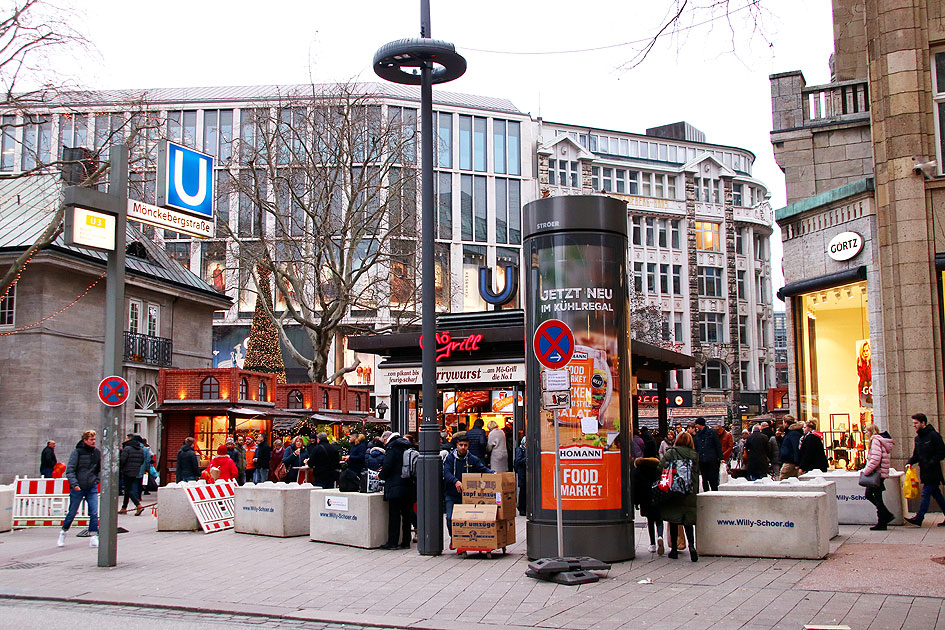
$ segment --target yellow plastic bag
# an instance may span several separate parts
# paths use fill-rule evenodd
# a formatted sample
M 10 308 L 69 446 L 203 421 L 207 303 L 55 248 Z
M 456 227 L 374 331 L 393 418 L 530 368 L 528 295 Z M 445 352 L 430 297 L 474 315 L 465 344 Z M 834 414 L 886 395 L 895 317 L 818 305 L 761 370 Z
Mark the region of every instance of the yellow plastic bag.
M 906 470 L 903 480 L 903 491 L 906 499 L 917 499 L 920 495 L 920 488 L 918 476 L 915 467 L 911 467 Z

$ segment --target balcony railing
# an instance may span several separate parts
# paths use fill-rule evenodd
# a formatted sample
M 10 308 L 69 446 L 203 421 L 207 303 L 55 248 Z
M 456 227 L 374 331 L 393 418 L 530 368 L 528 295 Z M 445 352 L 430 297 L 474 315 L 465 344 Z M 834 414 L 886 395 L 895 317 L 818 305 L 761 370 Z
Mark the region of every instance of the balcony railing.
M 168 339 L 124 331 L 124 361 L 129 362 L 142 363 L 162 367 L 170 367 L 172 359 L 172 341 Z
M 869 109 L 868 85 L 866 81 L 855 80 L 816 86 L 805 87 L 802 92 L 802 104 L 805 123 L 841 119 L 857 114 L 856 118 L 867 116 Z

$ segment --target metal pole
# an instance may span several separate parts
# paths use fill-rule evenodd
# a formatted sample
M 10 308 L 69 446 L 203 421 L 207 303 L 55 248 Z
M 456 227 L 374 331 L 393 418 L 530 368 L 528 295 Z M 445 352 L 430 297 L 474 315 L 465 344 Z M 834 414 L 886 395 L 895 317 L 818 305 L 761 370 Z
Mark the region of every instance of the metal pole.
M 100 516 L 100 544 L 98 552 L 98 567 L 117 566 L 118 481 L 119 469 L 118 448 L 120 444 L 121 417 L 123 406 L 115 407 L 103 406 L 102 417 L 101 444 L 102 458 Z M 105 316 L 104 376 L 121 375 L 123 352 L 123 323 L 125 276 L 126 210 L 125 204 L 119 204 L 116 223 L 115 250 L 108 253 Z M 128 171 L 128 149 L 122 144 L 110 148 L 109 194 L 123 201 L 127 195 Z
M 437 390 L 435 366 L 435 339 L 436 323 L 434 255 L 435 229 L 433 195 L 432 65 L 426 61 L 421 68 L 421 109 L 422 215 L 421 228 L 422 248 L 421 252 L 422 304 L 422 422 L 420 428 L 420 456 L 418 478 L 418 550 L 421 555 L 439 555 L 443 549 L 442 519 L 440 507 L 440 479 L 442 475 L 439 453 L 439 426 L 437 420 Z M 430 38 L 430 13 L 429 0 L 421 0 L 421 37 Z
M 557 547 L 558 557 L 564 557 L 563 525 L 561 487 L 561 466 L 559 436 L 559 428 L 558 411 L 556 408 L 553 412 L 555 441 L 555 464 L 554 475 L 556 502 L 556 517 Z

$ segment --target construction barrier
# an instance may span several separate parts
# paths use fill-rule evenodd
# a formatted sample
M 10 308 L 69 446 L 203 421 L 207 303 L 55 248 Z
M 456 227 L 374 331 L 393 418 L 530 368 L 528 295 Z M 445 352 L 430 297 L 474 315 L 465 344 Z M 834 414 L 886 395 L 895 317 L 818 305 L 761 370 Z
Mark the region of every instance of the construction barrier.
M 195 486 L 186 488 L 188 498 L 200 524 L 204 532 L 207 533 L 234 528 L 235 502 L 235 489 L 238 484 L 234 481 L 218 481 L 213 484 Z
M 64 478 L 23 478 L 17 477 L 14 483 L 13 528 L 38 527 L 61 527 L 68 511 L 70 490 L 68 480 Z M 89 522 L 88 507 L 86 502 L 82 501 L 72 525 L 88 526 Z

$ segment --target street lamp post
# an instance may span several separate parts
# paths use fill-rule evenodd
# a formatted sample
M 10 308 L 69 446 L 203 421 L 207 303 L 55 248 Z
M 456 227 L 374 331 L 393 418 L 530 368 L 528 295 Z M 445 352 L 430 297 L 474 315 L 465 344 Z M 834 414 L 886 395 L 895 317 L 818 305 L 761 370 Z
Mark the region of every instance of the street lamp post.
M 423 555 L 439 555 L 442 551 L 442 520 L 440 506 L 441 461 L 439 457 L 439 427 L 437 419 L 437 391 L 435 373 L 435 332 L 436 328 L 434 271 L 435 224 L 433 206 L 433 161 L 432 84 L 451 81 L 465 74 L 466 62 L 451 43 L 430 39 L 430 0 L 421 0 L 421 37 L 393 41 L 383 46 L 375 53 L 373 64 L 376 74 L 386 80 L 396 83 L 421 86 L 421 183 L 422 187 L 421 224 L 422 337 L 427 340 L 422 349 L 422 389 L 423 415 L 420 427 L 420 456 L 418 465 L 418 551 Z

